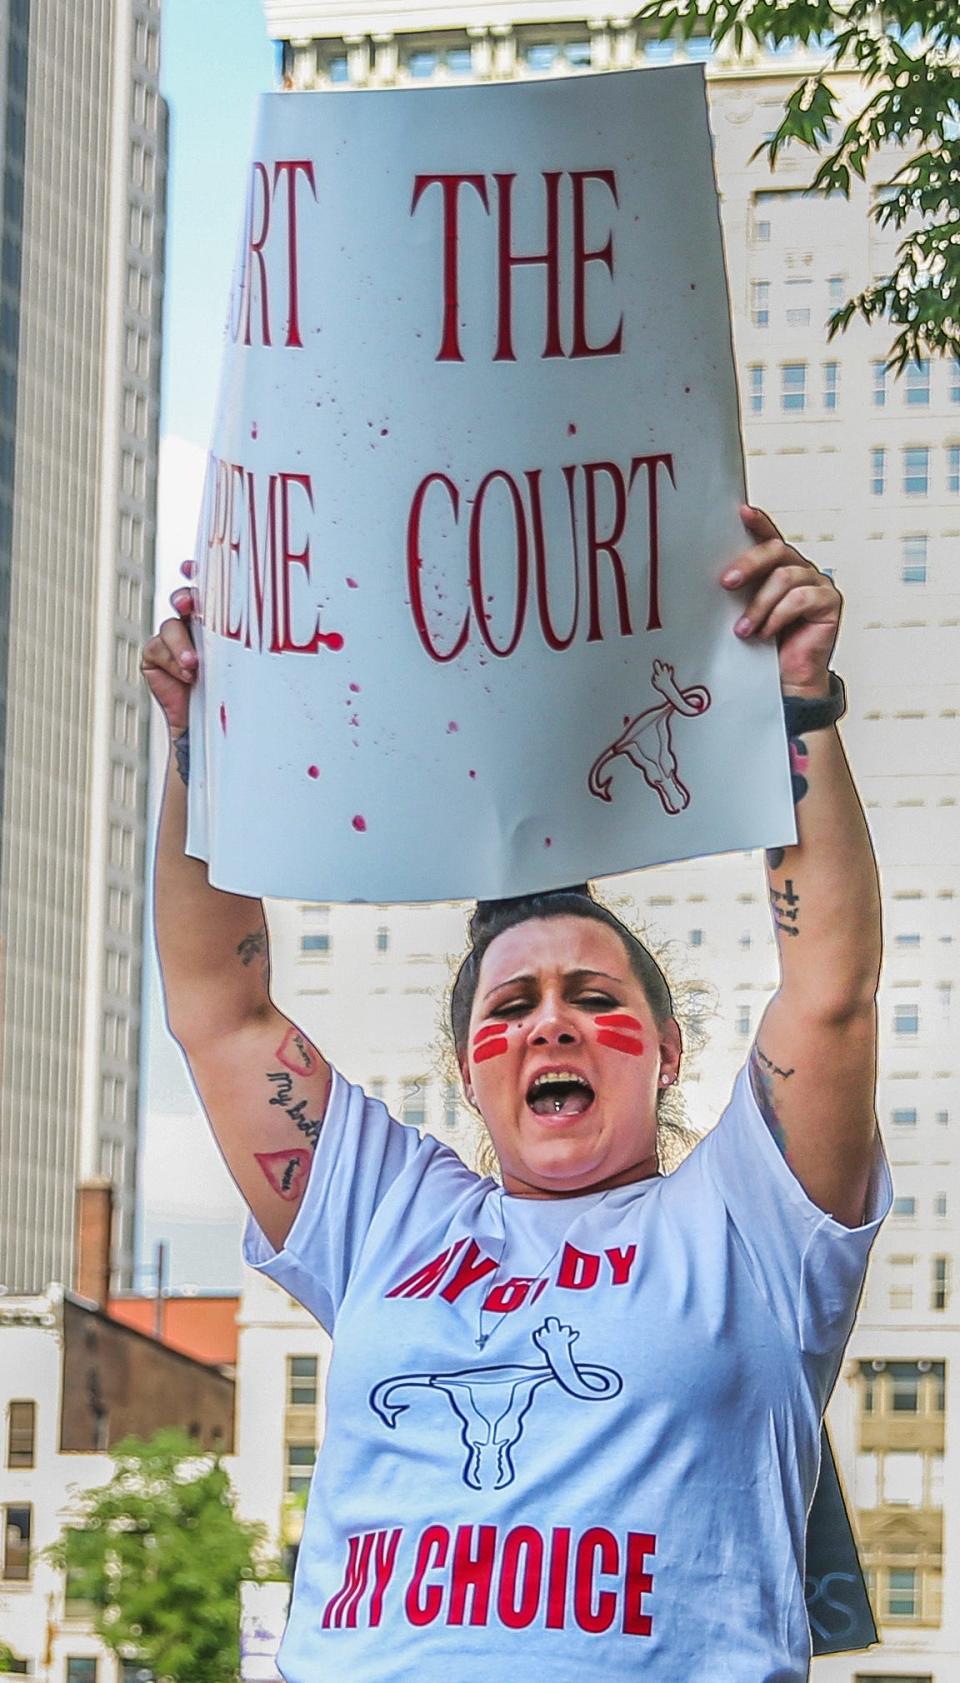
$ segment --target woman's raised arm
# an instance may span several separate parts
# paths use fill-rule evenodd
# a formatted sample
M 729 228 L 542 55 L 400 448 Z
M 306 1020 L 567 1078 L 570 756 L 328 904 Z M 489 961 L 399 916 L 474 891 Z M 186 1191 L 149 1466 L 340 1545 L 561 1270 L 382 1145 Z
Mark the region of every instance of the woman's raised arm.
M 156 849 L 154 912 L 157 944 L 169 1029 L 184 1051 L 196 1087 L 230 1172 L 260 1226 L 274 1247 L 282 1246 L 299 1205 L 322 1124 L 330 1085 L 330 1067 L 299 1029 L 278 1011 L 270 999 L 267 930 L 260 901 L 211 888 L 204 863 L 185 854 L 189 751 L 187 727 L 189 692 L 198 666 L 185 617 L 167 620 L 145 648 L 141 669 L 167 721 L 171 748 Z M 189 592 L 174 603 L 187 615 Z
M 798 829 L 798 844 L 767 854 L 768 888 L 780 959 L 781 982 L 763 1017 L 750 1055 L 754 1092 L 771 1132 L 810 1199 L 851 1228 L 862 1221 L 875 1141 L 876 1001 L 882 947 L 879 883 L 870 836 L 836 726 L 818 726 L 815 713 L 805 734 L 801 719 L 795 735 L 788 721 Z M 764 513 L 744 509 L 744 521 L 756 543 L 723 576 L 726 587 L 746 591 L 739 636 L 778 640 L 783 695 L 808 703 L 830 699 L 829 663 L 839 623 L 841 600 L 831 580 L 787 546 Z

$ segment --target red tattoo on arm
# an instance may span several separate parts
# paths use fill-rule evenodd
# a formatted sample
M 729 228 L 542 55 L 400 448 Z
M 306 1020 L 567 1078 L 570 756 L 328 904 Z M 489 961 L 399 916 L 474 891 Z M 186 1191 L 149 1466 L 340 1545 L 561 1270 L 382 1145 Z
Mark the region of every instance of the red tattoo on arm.
M 309 1045 L 300 1031 L 294 1025 L 290 1025 L 281 1044 L 276 1050 L 275 1057 L 289 1070 L 298 1075 L 309 1075 L 314 1073 L 319 1066 L 318 1056 Z
M 312 1153 L 308 1150 L 293 1148 L 292 1149 L 267 1153 L 254 1153 L 254 1157 L 266 1179 L 277 1194 L 286 1201 L 296 1201 L 301 1197 L 304 1190 L 312 1161 Z
M 503 1022 L 487 1024 L 477 1031 L 473 1040 L 473 1059 L 476 1064 L 504 1054 L 508 1049 L 507 1032 L 509 1025 Z
M 618 1012 L 599 1015 L 594 1019 L 598 1029 L 597 1039 L 598 1043 L 632 1056 L 641 1056 L 644 1050 L 642 1035 L 644 1026 L 638 1019 L 627 1013 Z

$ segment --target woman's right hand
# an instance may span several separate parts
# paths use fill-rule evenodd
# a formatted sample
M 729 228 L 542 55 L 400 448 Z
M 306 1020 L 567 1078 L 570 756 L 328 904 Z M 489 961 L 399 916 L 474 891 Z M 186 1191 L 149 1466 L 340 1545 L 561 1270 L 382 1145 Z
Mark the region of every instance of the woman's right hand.
M 192 590 L 186 585 L 175 590 L 169 598 L 177 616 L 164 620 L 159 629 L 144 647 L 141 662 L 141 671 L 153 696 L 160 707 L 172 736 L 179 736 L 188 727 L 190 690 L 197 677 L 199 661 L 191 636 L 190 625 L 193 609 Z M 188 561 L 181 569 L 189 577 L 194 568 Z

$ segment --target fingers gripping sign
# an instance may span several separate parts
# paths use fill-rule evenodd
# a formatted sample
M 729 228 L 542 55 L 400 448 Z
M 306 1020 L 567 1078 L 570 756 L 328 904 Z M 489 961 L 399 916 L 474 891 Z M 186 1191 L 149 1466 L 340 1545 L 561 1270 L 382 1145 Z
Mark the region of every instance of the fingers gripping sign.
M 777 641 L 782 688 L 800 693 L 822 693 L 827 685 L 827 672 L 840 621 L 842 599 L 832 580 L 784 540 L 775 525 L 763 511 L 744 504 L 740 510 L 743 523 L 754 545 L 740 554 L 722 576 L 724 589 L 745 591 L 744 610 L 734 629 L 743 640 Z

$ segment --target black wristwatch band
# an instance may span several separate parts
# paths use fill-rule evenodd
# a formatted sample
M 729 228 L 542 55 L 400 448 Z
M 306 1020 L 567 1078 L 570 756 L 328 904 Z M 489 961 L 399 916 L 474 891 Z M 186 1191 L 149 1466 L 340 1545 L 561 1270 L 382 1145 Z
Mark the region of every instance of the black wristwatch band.
M 782 696 L 787 738 L 795 738 L 834 725 L 843 715 L 846 709 L 846 696 L 844 684 L 837 674 L 831 671 L 829 675 L 829 694 L 825 697 L 805 697 L 790 695 Z

